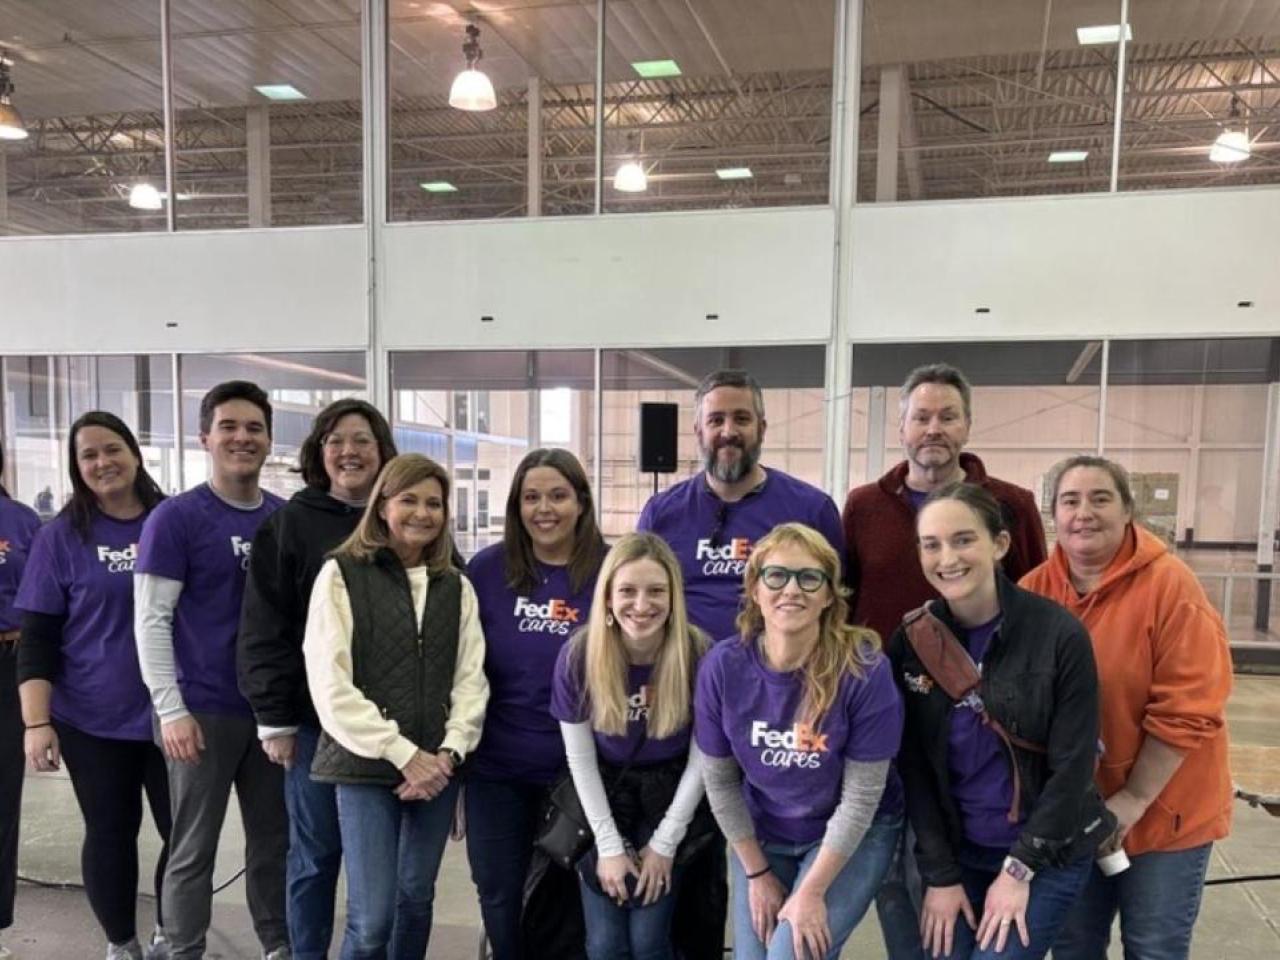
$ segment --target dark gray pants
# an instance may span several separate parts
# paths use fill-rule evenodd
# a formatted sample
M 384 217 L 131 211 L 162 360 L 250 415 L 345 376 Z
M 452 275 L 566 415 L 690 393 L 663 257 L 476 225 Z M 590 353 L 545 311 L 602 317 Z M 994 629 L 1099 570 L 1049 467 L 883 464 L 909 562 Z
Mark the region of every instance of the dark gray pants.
M 172 960 L 199 960 L 204 954 L 206 933 L 210 922 L 215 857 L 232 786 L 236 789 L 246 839 L 245 862 L 246 898 L 256 933 L 265 953 L 288 943 L 285 915 L 285 864 L 288 846 L 288 824 L 283 791 L 283 768 L 270 762 L 259 746 L 253 717 L 201 713 L 193 715 L 201 726 L 206 747 L 195 765 L 167 759 L 173 818 L 169 859 L 163 886 L 166 932 L 172 945 Z

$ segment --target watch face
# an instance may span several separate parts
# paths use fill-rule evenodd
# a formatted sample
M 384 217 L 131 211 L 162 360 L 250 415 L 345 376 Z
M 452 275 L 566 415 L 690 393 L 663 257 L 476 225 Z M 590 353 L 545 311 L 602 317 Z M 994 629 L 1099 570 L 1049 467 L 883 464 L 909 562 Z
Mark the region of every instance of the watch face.
M 1010 858 L 1005 861 L 1004 870 L 1007 873 L 1016 880 L 1022 881 L 1026 880 L 1030 871 L 1026 865 L 1015 859 Z

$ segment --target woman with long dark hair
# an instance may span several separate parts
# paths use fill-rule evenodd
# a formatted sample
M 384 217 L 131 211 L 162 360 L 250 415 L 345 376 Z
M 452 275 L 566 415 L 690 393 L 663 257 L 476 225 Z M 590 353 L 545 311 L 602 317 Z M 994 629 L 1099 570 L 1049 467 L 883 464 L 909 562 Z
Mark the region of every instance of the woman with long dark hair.
M 321 960 L 328 955 L 334 920 L 334 907 L 342 850 L 334 785 L 312 780 L 309 772 L 321 730 L 307 684 L 303 650 L 306 616 L 314 581 L 329 554 L 355 530 L 382 467 L 397 454 L 390 428 L 382 414 L 364 399 L 344 398 L 327 405 L 316 417 L 310 433 L 300 447 L 298 471 L 307 485 L 261 525 L 254 538 L 238 636 L 237 660 L 239 687 L 253 708 L 263 750 L 271 760 L 285 767 L 285 797 L 290 826 L 289 851 L 286 863 L 286 905 L 293 960 Z
M 308 681 L 323 730 L 311 765 L 312 778 L 335 785 L 348 884 L 348 906 L 341 960 L 423 960 L 432 927 L 435 883 L 456 804 L 458 767 L 479 740 L 489 690 L 483 668 L 485 647 L 474 590 L 452 563 L 448 475 L 436 462 L 414 453 L 389 460 L 376 481 L 358 526 L 321 568 L 311 596 L 304 645 Z
M 503 542 L 480 551 L 468 565 L 468 575 L 477 592 L 486 642 L 486 673 L 491 687 L 483 739 L 467 769 L 465 804 L 468 855 L 494 960 L 521 960 L 525 956 L 521 925 L 524 884 L 532 857 L 536 829 L 550 788 L 565 771 L 565 751 L 558 726 L 550 711 L 553 672 L 558 654 L 572 633 L 588 621 L 598 571 L 606 549 L 596 523 L 591 492 L 584 469 L 573 454 L 563 449 L 536 449 L 525 456 L 517 467 L 507 500 Z M 572 885 L 556 903 L 568 923 L 577 922 L 578 902 Z
M 19 830 L 24 763 L 22 715 L 17 691 L 16 666 L 21 619 L 14 602 L 28 554 L 41 522 L 34 511 L 10 497 L 5 487 L 0 482 L 0 932 L 12 925 L 16 890 Z M 0 479 L 4 470 L 4 449 L 0 444 Z M 10 953 L 0 944 L 0 960 L 8 960 Z
M 167 957 L 161 894 L 171 820 L 165 761 L 153 740 L 151 700 L 140 674 L 134 634 L 133 569 L 143 522 L 164 495 L 145 469 L 139 443 L 126 425 L 113 414 L 93 410 L 73 422 L 68 440 L 72 499 L 35 538 L 15 604 L 23 613 L 18 669 L 27 758 L 35 771 L 55 770 L 64 759 L 86 824 L 81 867 L 89 902 L 108 939 L 108 960 L 144 957 L 135 926 L 139 868 L 137 844 L 144 794 L 164 844 L 155 873 L 156 927 L 145 956 Z

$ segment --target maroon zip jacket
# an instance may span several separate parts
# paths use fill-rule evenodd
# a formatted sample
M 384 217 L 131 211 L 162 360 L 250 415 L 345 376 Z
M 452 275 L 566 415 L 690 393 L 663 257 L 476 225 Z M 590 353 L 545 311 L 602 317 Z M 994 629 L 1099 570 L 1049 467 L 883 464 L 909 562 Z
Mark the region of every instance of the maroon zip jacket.
M 887 640 L 904 615 L 937 595 L 924 578 L 918 556 L 914 512 L 905 490 L 908 464 L 904 459 L 877 481 L 853 489 L 848 495 L 842 515 L 846 546 L 845 581 L 853 594 L 850 599 L 851 622 L 870 627 Z M 968 482 L 983 486 L 1000 502 L 1011 537 L 1011 548 L 1003 561 L 1004 572 L 1015 582 L 1046 559 L 1045 536 L 1040 516 L 1031 491 L 989 476 L 978 456 L 961 452 L 960 461 Z

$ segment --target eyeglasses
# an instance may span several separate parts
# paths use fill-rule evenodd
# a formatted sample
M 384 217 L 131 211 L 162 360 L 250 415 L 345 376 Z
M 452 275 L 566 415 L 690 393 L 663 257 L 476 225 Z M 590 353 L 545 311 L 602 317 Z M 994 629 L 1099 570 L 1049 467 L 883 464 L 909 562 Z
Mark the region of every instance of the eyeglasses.
M 793 577 L 800 589 L 807 593 L 816 592 L 830 581 L 825 571 L 815 568 L 792 569 L 780 566 L 770 565 L 762 568 L 760 572 L 760 581 L 770 590 L 783 590 Z

